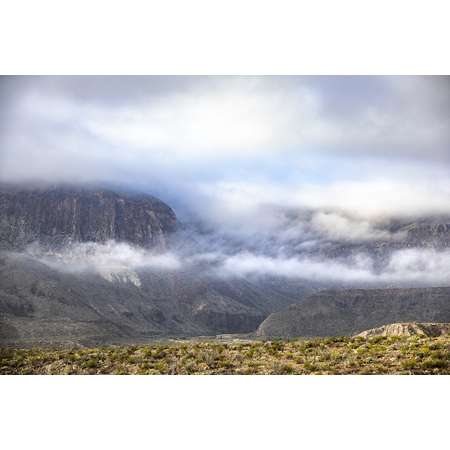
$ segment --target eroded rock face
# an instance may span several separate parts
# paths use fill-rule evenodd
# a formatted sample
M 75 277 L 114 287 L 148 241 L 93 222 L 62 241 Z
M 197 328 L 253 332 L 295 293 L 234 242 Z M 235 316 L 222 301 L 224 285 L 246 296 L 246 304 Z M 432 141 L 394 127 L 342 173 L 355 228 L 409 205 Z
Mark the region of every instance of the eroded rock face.
M 415 335 L 426 336 L 438 336 L 446 334 L 450 334 L 450 323 L 417 323 L 414 322 L 410 323 L 395 323 L 367 330 L 356 335 L 357 337 L 386 336 L 411 336 Z
M 35 241 L 45 244 L 63 244 L 69 242 L 105 242 L 111 239 L 151 248 L 165 248 L 168 234 L 176 228 L 176 217 L 171 208 L 156 198 L 146 195 L 119 194 L 108 190 L 71 189 L 67 188 L 34 189 L 0 188 L 0 248 L 13 249 L 20 249 Z

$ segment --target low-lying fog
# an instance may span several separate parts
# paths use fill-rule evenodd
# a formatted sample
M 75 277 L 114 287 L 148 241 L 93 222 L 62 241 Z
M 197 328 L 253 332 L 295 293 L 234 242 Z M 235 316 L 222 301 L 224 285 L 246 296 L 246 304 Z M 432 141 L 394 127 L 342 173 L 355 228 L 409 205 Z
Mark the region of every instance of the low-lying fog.
M 223 277 L 227 278 L 244 277 L 256 280 L 262 277 L 282 277 L 299 279 L 311 284 L 390 286 L 417 286 L 448 285 L 450 278 L 450 250 L 439 251 L 434 249 L 410 248 L 392 251 L 381 266 L 374 257 L 361 251 L 348 256 L 334 258 L 320 256 L 311 251 L 306 254 L 288 255 L 282 253 L 269 255 L 249 250 L 219 249 L 208 252 L 194 252 L 192 247 L 162 252 L 157 252 L 132 246 L 128 244 L 111 241 L 103 244 L 89 243 L 72 244 L 63 249 L 56 251 L 45 250 L 37 245 L 27 247 L 26 254 L 56 270 L 80 273 L 90 273 L 95 272 L 109 280 L 130 280 L 139 285 L 139 273 L 147 270 L 160 272 L 191 271 L 211 277 Z

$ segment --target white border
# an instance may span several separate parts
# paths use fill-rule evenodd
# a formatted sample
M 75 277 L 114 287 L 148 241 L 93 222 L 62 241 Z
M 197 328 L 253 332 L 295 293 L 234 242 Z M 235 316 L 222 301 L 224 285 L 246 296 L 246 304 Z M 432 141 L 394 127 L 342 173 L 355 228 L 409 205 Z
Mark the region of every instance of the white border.
M 0 16 L 0 73 L 5 74 L 444 74 L 450 73 L 448 11 L 448 2 L 441 0 L 378 1 L 348 0 L 282 1 L 172 1 L 86 1 L 68 2 L 45 0 L 35 1 L 1 1 Z M 322 448 L 340 449 L 419 448 L 441 448 L 446 444 L 449 400 L 448 377 L 111 377 L 0 377 L 0 416 L 2 448 L 9 449 L 155 448 L 159 449 Z
M 220 1 L 214 0 L 116 1 L 82 0 L 77 1 L 43 0 L 38 1 L 12 0 L 0 2 L 0 73 L 18 74 L 290 74 L 449 74 L 448 44 L 450 36 L 448 24 L 448 2 L 444 0 L 377 0 L 317 0 L 313 1 L 289 0 L 236 0 Z
M 41 449 L 114 449 L 135 448 L 216 450 L 243 449 L 285 449 L 294 448 L 355 449 L 406 448 L 411 449 L 444 448 L 447 443 L 448 416 L 446 412 L 450 400 L 449 377 L 389 376 L 149 376 L 53 376 L 17 377 L 2 378 L 0 420 L 2 428 L 2 447 L 9 450 L 26 448 Z

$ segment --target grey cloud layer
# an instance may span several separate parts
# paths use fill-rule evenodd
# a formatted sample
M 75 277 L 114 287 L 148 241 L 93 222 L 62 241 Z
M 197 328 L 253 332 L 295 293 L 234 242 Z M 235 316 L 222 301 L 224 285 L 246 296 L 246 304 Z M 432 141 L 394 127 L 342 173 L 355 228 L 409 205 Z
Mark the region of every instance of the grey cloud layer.
M 206 217 L 227 218 L 238 223 L 272 202 L 282 206 L 338 210 L 371 218 L 381 215 L 450 213 L 450 143 L 450 77 L 20 77 L 3 77 L 0 81 L 0 180 L 119 184 L 127 187 L 147 190 L 178 206 L 187 207 Z M 367 234 L 373 225 L 361 224 L 350 233 Z M 317 217 L 318 224 L 326 227 L 326 217 Z M 349 225 L 340 220 L 341 231 Z

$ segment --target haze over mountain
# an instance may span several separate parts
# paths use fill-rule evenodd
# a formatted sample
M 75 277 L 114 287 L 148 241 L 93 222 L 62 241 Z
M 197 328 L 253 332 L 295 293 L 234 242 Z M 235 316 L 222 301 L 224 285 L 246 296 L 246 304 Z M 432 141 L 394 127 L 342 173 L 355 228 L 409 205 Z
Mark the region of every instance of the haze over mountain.
M 2 252 L 0 252 L 0 337 L 3 343 L 63 343 L 74 342 L 97 343 L 127 341 L 158 336 L 213 334 L 228 332 L 248 332 L 254 330 L 267 314 L 297 301 L 308 289 L 295 282 L 282 283 L 269 277 L 260 285 L 243 280 L 228 280 L 205 270 L 202 258 L 185 263 L 175 252 L 181 243 L 175 237 L 177 226 L 176 217 L 168 206 L 153 197 L 133 194 L 118 194 L 110 191 L 63 188 L 30 190 L 9 188 L 0 194 Z
M 327 286 L 356 287 L 429 285 L 447 279 L 446 267 L 430 267 L 440 258 L 443 263 L 450 257 L 447 249 L 449 227 L 444 223 L 399 224 L 384 229 L 383 240 L 371 241 L 329 240 L 328 236 L 316 233 L 314 244 L 305 247 L 286 237 L 261 244 L 251 240 L 241 241 L 180 223 L 170 208 L 155 198 L 143 195 L 115 193 L 111 191 L 67 188 L 27 189 L 9 187 L 0 193 L 2 251 L 0 255 L 0 321 L 2 342 L 27 344 L 80 342 L 89 343 L 122 342 L 162 336 L 188 336 L 206 334 L 252 332 L 270 314 L 294 304 L 312 314 L 316 307 L 317 299 L 308 295 Z M 440 303 L 433 300 L 436 290 L 369 290 L 362 291 L 369 299 L 360 312 L 365 321 L 358 326 L 356 304 L 344 306 L 353 325 L 349 328 L 342 320 L 338 311 L 330 310 L 328 322 L 322 317 L 319 324 L 308 318 L 309 327 L 302 332 L 309 334 L 345 334 L 380 325 L 380 315 L 386 320 L 448 320 L 448 291 L 439 297 Z M 276 317 L 294 320 L 297 328 L 284 324 L 280 335 L 291 335 L 299 327 L 293 308 L 270 316 L 258 329 L 261 336 L 271 336 L 279 332 L 271 325 Z M 415 306 L 413 310 L 407 307 L 396 313 L 394 294 L 404 291 Z M 328 308 L 341 291 L 327 297 Z M 307 219 L 299 224 L 306 230 L 310 225 Z M 430 274 L 422 272 L 425 264 L 429 266 Z M 372 295 L 380 291 L 382 301 Z

